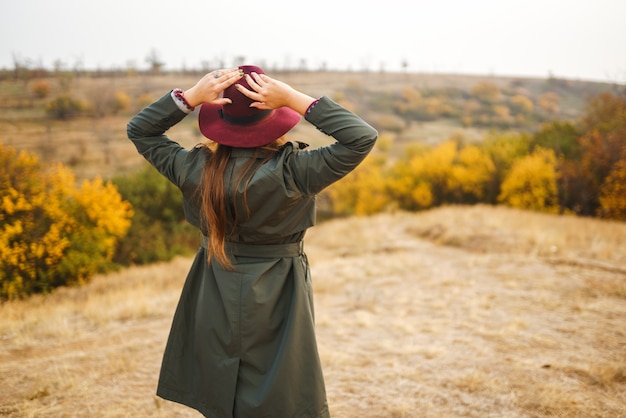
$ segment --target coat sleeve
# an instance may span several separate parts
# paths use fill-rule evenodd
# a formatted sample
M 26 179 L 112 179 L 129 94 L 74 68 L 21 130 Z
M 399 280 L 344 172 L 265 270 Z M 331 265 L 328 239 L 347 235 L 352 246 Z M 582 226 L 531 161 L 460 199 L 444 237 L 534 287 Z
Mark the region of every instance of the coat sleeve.
M 306 194 L 316 194 L 326 187 L 342 178 L 357 167 L 365 158 L 373 148 L 378 135 L 377 131 L 358 116 L 326 97 L 322 97 L 305 115 L 305 119 L 323 133 L 332 137 L 337 141 L 330 145 L 311 150 L 294 153 L 289 163 L 290 172 L 299 190 Z
M 165 134 L 168 129 L 182 120 L 187 114 L 178 107 L 169 93 L 142 110 L 130 120 L 127 126 L 127 135 L 142 156 L 162 174 L 175 184 L 181 187 L 184 181 L 187 156 L 189 152 L 177 143 L 169 139 Z

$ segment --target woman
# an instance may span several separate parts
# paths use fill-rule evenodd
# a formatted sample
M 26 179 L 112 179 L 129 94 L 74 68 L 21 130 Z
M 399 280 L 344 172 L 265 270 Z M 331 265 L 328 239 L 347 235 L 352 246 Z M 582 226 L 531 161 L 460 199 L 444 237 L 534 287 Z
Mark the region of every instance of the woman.
M 237 68 L 211 72 L 186 91 L 175 89 L 141 111 L 129 122 L 127 132 L 138 151 L 161 173 L 180 188 L 183 194 L 186 219 L 203 233 L 203 241 L 187 277 L 174 318 L 164 355 L 157 392 L 158 396 L 193 407 L 208 417 L 328 417 L 329 413 L 315 335 L 312 285 L 309 267 L 302 243 L 305 231 L 315 223 L 315 195 L 351 171 L 371 152 L 378 133 L 360 118 L 326 97 L 316 99 L 264 74 L 256 65 Z M 214 143 L 186 150 L 163 134 L 200 105 L 198 120 L 201 133 Z M 287 141 L 284 136 L 302 117 L 337 141 L 331 145 L 306 151 L 306 144 Z

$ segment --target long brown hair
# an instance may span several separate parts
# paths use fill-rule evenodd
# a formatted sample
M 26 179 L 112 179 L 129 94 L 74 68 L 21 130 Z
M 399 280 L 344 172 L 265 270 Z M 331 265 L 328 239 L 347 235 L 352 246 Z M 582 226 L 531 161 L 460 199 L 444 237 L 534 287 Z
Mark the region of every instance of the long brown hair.
M 205 146 L 207 150 L 207 157 L 203 172 L 201 187 L 201 210 L 208 233 L 208 262 L 214 257 L 221 266 L 229 270 L 233 270 L 233 266 L 225 251 L 225 240 L 227 233 L 232 231 L 227 231 L 228 220 L 235 229 L 241 215 L 236 212 L 232 214 L 233 219 L 228 219 L 228 205 L 226 191 L 224 185 L 224 176 L 233 148 L 229 146 L 212 144 Z M 246 198 L 247 185 L 257 170 L 273 156 L 273 152 L 277 152 L 281 146 L 288 141 L 284 136 L 267 145 L 255 149 L 254 155 L 240 171 L 238 180 L 235 184 L 237 188 L 244 181 L 244 187 L 243 204 L 246 209 L 246 217 L 250 216 Z M 260 150 L 271 151 L 266 158 L 259 163 L 256 159 Z M 236 199 L 235 193 L 232 199 Z M 233 207 L 238 207 L 233 203 Z

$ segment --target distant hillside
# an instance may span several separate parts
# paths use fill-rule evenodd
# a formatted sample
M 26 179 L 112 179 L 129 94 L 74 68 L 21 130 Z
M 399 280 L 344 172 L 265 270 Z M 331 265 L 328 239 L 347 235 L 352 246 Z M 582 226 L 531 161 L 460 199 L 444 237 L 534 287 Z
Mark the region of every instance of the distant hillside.
M 546 119 L 574 119 L 580 115 L 588 98 L 613 88 L 611 84 L 571 80 L 518 78 L 466 75 L 363 72 L 285 72 L 272 75 L 314 96 L 327 95 L 356 111 L 384 134 L 392 136 L 398 146 L 413 142 L 436 143 L 458 134 L 470 141 L 480 141 L 488 130 L 534 130 Z M 126 138 L 125 126 L 130 117 L 143 106 L 175 87 L 188 88 L 196 82 L 201 74 L 112 74 L 86 73 L 79 76 L 70 73 L 15 81 L 6 75 L 0 82 L 0 143 L 32 151 L 47 161 L 59 161 L 71 167 L 81 177 L 89 178 L 97 174 L 119 173 L 137 166 L 141 161 Z M 193 115 L 171 130 L 171 135 L 185 146 L 192 146 L 202 140 Z M 315 146 L 327 142 L 325 137 L 304 121 L 292 133 L 293 137 Z M 49 117 L 51 102 L 61 107 L 65 102 L 58 102 L 61 98 L 72 100 L 81 108 L 65 119 Z

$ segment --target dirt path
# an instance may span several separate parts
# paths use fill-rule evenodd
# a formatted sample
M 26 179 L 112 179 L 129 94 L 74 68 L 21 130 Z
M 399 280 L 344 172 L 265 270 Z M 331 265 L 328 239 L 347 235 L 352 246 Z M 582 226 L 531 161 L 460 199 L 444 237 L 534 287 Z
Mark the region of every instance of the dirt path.
M 307 237 L 306 248 L 313 268 L 319 345 L 325 373 L 331 413 L 335 417 L 453 417 L 626 416 L 626 298 L 608 292 L 611 283 L 626 280 L 622 273 L 551 263 L 536 257 L 511 254 L 482 254 L 457 248 L 438 246 L 410 234 L 416 217 L 389 215 L 347 222 L 333 221 L 314 228 Z M 155 398 L 154 393 L 162 353 L 177 295 L 170 295 L 157 311 L 136 319 L 110 322 L 102 326 L 80 328 L 72 335 L 25 344 L 4 334 L 0 351 L 0 416 L 66 417 L 194 417 L 200 414 Z M 186 265 L 179 262 L 169 273 L 184 276 Z
M 376 236 L 395 237 L 371 248 L 366 247 L 327 261 L 313 260 L 319 266 L 315 272 L 322 286 L 337 286 L 317 297 L 319 338 L 330 386 L 330 400 L 338 416 L 402 417 L 499 416 L 586 416 L 591 411 L 600 416 L 626 415 L 626 356 L 626 300 L 594 296 L 587 293 L 596 281 L 626 279 L 599 271 L 549 264 L 535 258 L 510 255 L 479 254 L 448 247 L 439 247 L 406 234 L 410 219 L 361 224 L 366 234 L 358 242 L 373 242 Z M 622 383 L 612 389 L 613 379 Z

